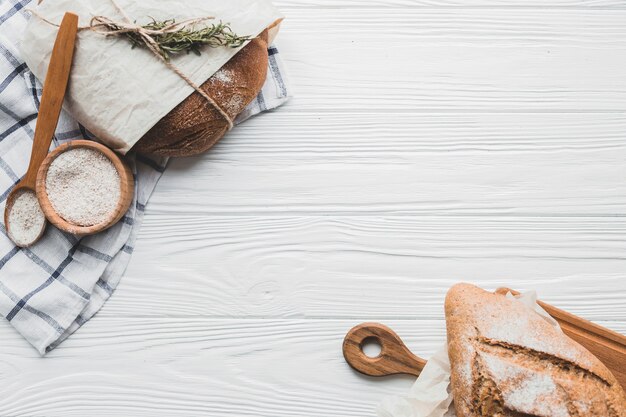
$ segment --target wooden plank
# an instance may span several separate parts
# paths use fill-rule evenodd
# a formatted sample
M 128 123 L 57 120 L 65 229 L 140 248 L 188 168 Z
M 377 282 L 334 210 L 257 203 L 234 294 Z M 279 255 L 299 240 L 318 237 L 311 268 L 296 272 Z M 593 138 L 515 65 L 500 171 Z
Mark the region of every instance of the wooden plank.
M 314 110 L 321 111 L 353 110 L 386 112 L 391 110 L 496 112 L 511 111 L 624 111 L 626 107 L 626 80 L 622 70 L 626 57 L 626 10 L 545 10 L 523 9 L 517 11 L 457 9 L 382 9 L 378 11 L 353 9 L 293 9 L 285 22 L 279 43 L 293 80 L 297 80 L 296 97 L 290 105 L 296 111 Z M 316 28 L 312 30 L 311 21 L 316 22 Z
M 188 318 L 105 319 L 99 316 L 81 330 L 81 336 L 69 340 L 45 360 L 34 357 L 18 337 L 3 337 L 3 359 L 0 363 L 0 374 L 6 383 L 0 388 L 0 416 L 27 416 L 38 415 L 71 417 L 88 415 L 109 416 L 131 415 L 136 416 L 286 416 L 372 416 L 377 402 L 384 394 L 404 393 L 411 379 L 390 380 L 387 384 L 376 384 L 356 375 L 342 359 L 341 340 L 353 323 L 348 321 L 276 320 L 223 320 Z M 413 346 L 432 351 L 443 342 L 442 323 L 425 321 L 413 327 L 393 322 Z
M 197 158 L 180 160 L 173 164 L 174 171 L 183 170 L 186 165 L 201 163 L 206 159 L 230 162 L 240 160 L 250 161 L 323 160 L 334 162 L 349 162 L 360 161 L 396 164 L 403 162 L 405 155 L 452 153 L 466 155 L 481 153 L 502 154 L 554 153 L 575 151 L 592 153 L 605 150 L 620 152 L 625 150 L 626 113 L 443 113 L 387 112 L 382 118 L 377 111 L 359 112 L 343 111 L 330 113 L 302 112 L 293 107 L 258 116 L 239 126 L 207 154 Z
M 115 318 L 98 316 L 81 330 L 81 336 L 70 339 L 44 361 L 18 337 L 3 326 L 0 331 L 3 343 L 3 355 L 0 367 L 3 383 L 0 387 L 0 416 L 23 416 L 44 415 L 52 417 L 113 416 L 203 416 L 306 417 L 375 416 L 375 407 L 385 395 L 403 395 L 412 383 L 412 378 L 393 378 L 382 381 L 364 377 L 351 370 L 342 358 L 341 345 L 342 338 L 355 322 L 348 320 L 221 320 L 202 318 Z M 385 323 L 394 328 L 414 352 L 427 357 L 444 342 L 444 322 L 435 320 L 393 320 Z M 620 322 L 619 328 L 626 332 L 626 322 Z
M 626 188 L 624 165 L 626 145 L 622 139 L 626 126 L 624 114 L 441 114 L 391 114 L 382 119 L 371 113 L 303 114 L 282 110 L 253 120 L 234 131 L 209 153 L 199 157 L 172 161 L 148 207 L 149 213 L 174 215 L 181 211 L 188 214 L 216 215 L 249 214 L 312 215 L 331 212 L 347 215 L 383 214 L 466 215 L 522 215 L 622 216 L 626 209 Z
M 105 316 L 210 317 L 353 318 L 362 321 L 398 318 L 406 319 L 443 318 L 443 299 L 448 288 L 460 280 L 470 281 L 489 289 L 510 285 L 519 290 L 536 289 L 545 301 L 591 320 L 622 320 L 626 315 L 623 295 L 626 288 L 626 218 L 521 218 L 394 216 L 198 216 L 187 214 L 182 207 L 176 216 L 149 213 L 130 266 L 118 290 L 100 314 Z
M 417 354 L 428 356 L 444 341 L 442 302 L 445 291 L 454 282 L 464 278 L 493 289 L 500 285 L 538 289 L 543 300 L 626 334 L 624 294 L 626 184 L 624 180 L 626 105 L 624 2 L 608 0 L 535 0 L 511 2 L 502 0 L 342 0 L 278 0 L 288 17 L 278 42 L 293 80 L 296 97 L 288 106 L 242 125 L 208 155 L 173 162 L 150 204 L 133 259 L 120 287 L 101 313 L 44 360 L 5 323 L 1 327 L 0 416 L 208 416 L 371 417 L 384 394 L 403 394 L 413 381 L 403 378 L 376 382 L 353 373 L 341 358 L 341 341 L 349 327 L 369 319 L 390 324 Z

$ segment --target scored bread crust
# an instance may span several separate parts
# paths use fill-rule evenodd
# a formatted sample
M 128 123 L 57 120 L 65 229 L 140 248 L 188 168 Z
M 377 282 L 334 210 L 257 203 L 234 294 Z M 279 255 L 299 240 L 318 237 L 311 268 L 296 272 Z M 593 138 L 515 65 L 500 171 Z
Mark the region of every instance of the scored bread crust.
M 491 293 L 469 284 L 457 284 L 448 291 L 445 304 L 449 359 L 451 363 L 451 383 L 455 409 L 458 417 L 476 417 L 480 416 L 501 417 L 531 416 L 550 417 L 617 417 L 626 416 L 626 398 L 623 389 L 613 375 L 595 356 L 554 327 L 545 319 L 519 302 L 498 294 Z
M 139 140 L 133 149 L 140 153 L 162 156 L 192 156 L 208 150 L 228 131 L 228 123 L 215 107 L 197 92 L 194 92 L 164 117 Z M 225 110 L 233 120 L 249 103 L 256 98 L 266 80 L 268 61 L 268 29 L 251 41 L 200 87 L 210 95 L 220 107 Z

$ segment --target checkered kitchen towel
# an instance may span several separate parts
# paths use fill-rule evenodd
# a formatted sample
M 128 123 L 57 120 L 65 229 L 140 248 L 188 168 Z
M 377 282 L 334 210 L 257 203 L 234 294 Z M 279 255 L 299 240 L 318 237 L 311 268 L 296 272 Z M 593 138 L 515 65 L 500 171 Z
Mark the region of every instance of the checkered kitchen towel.
M 150 159 L 137 154 L 128 158 L 136 179 L 134 203 L 124 218 L 115 226 L 100 234 L 79 239 L 49 225 L 42 240 L 29 249 L 16 248 L 7 237 L 4 225 L 0 227 L 0 312 L 42 355 L 55 347 L 94 315 L 112 294 L 118 284 L 130 258 L 148 200 L 166 165 L 166 159 Z M 0 0 L 0 209 L 3 213 L 7 194 L 26 172 L 32 147 L 32 141 L 41 95 L 41 86 L 20 57 L 18 44 L 29 16 L 25 9 L 32 0 Z M 284 72 L 275 47 L 269 49 L 270 56 L 268 78 L 260 95 L 236 121 L 240 122 L 255 114 L 280 106 L 289 96 L 283 76 Z M 53 143 L 57 146 L 65 141 L 91 136 L 86 130 L 63 111 Z

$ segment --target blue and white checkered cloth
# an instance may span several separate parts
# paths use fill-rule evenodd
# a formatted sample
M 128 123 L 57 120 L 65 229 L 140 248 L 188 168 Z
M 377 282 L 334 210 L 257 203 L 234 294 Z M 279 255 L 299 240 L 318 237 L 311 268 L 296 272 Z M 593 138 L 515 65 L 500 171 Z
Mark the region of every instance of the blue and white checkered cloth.
M 55 347 L 97 313 L 116 288 L 130 259 L 148 200 L 166 166 L 167 159 L 152 159 L 139 155 L 131 155 L 127 158 L 135 177 L 135 199 L 130 209 L 118 224 L 102 233 L 80 239 L 72 235 L 63 233 L 49 224 L 43 238 L 31 248 L 23 249 L 15 247 L 7 237 L 4 225 L 0 227 L 0 312 L 42 355 Z M 0 106 L 0 213 L 4 211 L 7 194 L 27 171 L 42 89 L 41 85 L 20 57 L 19 42 L 29 16 L 25 9 L 32 0 L 0 0 Z M 277 50 L 273 47 L 269 50 L 270 62 L 267 80 L 259 96 L 236 121 L 240 122 L 255 114 L 280 106 L 289 96 Z M 90 137 L 89 133 L 66 113 L 62 112 L 53 143 L 53 147 L 69 140 Z

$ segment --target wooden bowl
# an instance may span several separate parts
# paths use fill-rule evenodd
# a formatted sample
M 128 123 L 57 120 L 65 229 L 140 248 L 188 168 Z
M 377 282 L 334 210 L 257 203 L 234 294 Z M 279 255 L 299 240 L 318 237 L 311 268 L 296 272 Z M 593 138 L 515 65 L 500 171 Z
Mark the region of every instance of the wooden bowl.
M 116 224 L 125 214 L 129 208 L 133 199 L 134 191 L 134 182 L 133 175 L 130 169 L 117 154 L 105 146 L 96 142 L 85 140 L 75 140 L 62 144 L 47 155 L 37 173 L 36 190 L 37 197 L 46 218 L 51 223 L 62 231 L 81 236 L 90 235 L 100 232 Z M 87 148 L 100 152 L 110 160 L 118 172 L 120 179 L 120 198 L 115 209 L 106 220 L 98 224 L 89 226 L 82 226 L 71 223 L 62 218 L 54 209 L 48 197 L 46 189 L 46 180 L 48 171 L 51 164 L 59 155 L 65 152 L 77 148 Z

